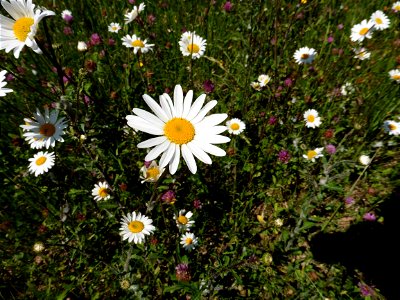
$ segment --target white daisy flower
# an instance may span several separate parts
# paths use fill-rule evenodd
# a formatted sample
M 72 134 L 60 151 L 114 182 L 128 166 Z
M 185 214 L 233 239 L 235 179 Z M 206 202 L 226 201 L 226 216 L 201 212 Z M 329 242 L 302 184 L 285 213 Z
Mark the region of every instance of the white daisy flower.
M 113 23 L 115 22 L 111 23 L 108 27 L 108 31 L 114 33 L 118 33 L 118 32 L 121 28 L 120 24 L 118 23 Z
M 73 19 L 72 12 L 69 10 L 63 10 L 61 14 L 62 19 L 68 22 Z
M 128 242 L 132 242 L 132 240 L 135 244 L 142 243 L 145 239 L 145 235 L 151 235 L 156 228 L 152 224 L 153 221 L 144 215 L 141 215 L 141 213 L 132 212 L 127 214 L 127 216 L 123 216 L 121 223 L 120 233 L 122 236 L 123 240 L 128 240 Z
M 185 214 L 186 211 L 184 210 L 180 210 L 179 213 L 174 216 L 174 218 L 179 229 L 179 230 L 184 231 L 190 231 L 190 227 L 192 227 L 195 222 L 192 220 L 191 219 L 192 215 L 193 217 L 193 213 L 190 211 L 189 211 Z
M 195 34 L 195 32 L 187 32 L 183 33 L 179 42 L 180 48 L 180 50 L 184 56 L 188 56 L 191 55 L 192 59 L 201 58 L 199 57 L 203 56 L 207 45 L 206 40 Z
M 389 70 L 389 75 L 391 79 L 397 81 L 395 82 L 400 83 L 400 69 L 394 69 L 390 71 Z
M 95 184 L 95 186 L 92 190 L 92 196 L 94 196 L 94 200 L 98 201 L 103 200 L 107 200 L 111 197 L 109 194 L 109 184 L 108 186 L 107 182 L 100 182 L 97 184 Z
M 378 10 L 371 15 L 371 20 L 375 26 L 374 25 L 374 29 L 381 30 L 387 29 L 388 28 L 390 24 L 390 20 L 388 18 L 382 11 Z
M 35 37 L 39 23 L 44 17 L 54 15 L 54 12 L 47 10 L 41 11 L 41 9 L 36 9 L 34 13 L 35 6 L 32 2 L 32 0 L 10 0 L 10 2 L 4 0 L 0 1 L 4 9 L 10 14 L 13 19 L 11 19 L 0 14 L 0 50 L 4 49 L 7 53 L 13 50 L 15 58 L 19 58 L 20 53 L 24 46 L 30 47 L 34 52 L 41 54 L 42 52 L 35 40 Z
M 131 23 L 132 21 L 136 19 L 139 14 L 139 13 L 143 11 L 145 7 L 145 5 L 146 4 L 142 3 L 138 6 L 140 7 L 134 6 L 134 7 L 132 11 L 124 15 L 125 19 L 125 24 Z
M 397 122 L 392 120 L 388 120 L 384 122 L 384 127 L 385 131 L 389 133 L 389 135 L 396 135 L 394 136 L 400 135 L 400 122 Z
M 155 182 L 159 179 L 163 172 L 164 172 L 165 168 L 160 168 L 157 163 L 156 161 L 152 161 L 148 168 L 144 165 L 140 170 L 141 174 L 142 173 L 140 177 L 144 181 L 141 181 L 141 183 L 148 182 Z
M 8 88 L 4 88 L 5 85 L 6 87 L 7 82 L 5 80 L 7 72 L 6 70 L 2 70 L 4 71 L 0 71 L 0 97 L 2 97 L 6 96 L 6 92 L 7 93 L 13 92 L 13 90 Z
M 311 64 L 317 54 L 314 48 L 303 47 L 295 51 L 293 56 L 295 60 L 298 64 Z
M 369 59 L 371 54 L 371 53 L 366 50 L 367 49 L 362 47 L 360 48 L 354 48 L 353 51 L 354 51 L 356 55 L 355 54 L 354 58 L 357 58 L 361 60 Z
M 262 87 L 266 86 L 270 81 L 271 79 L 272 78 L 268 75 L 263 74 L 258 77 L 258 81 L 261 87 Z
M 58 110 L 54 110 L 49 114 L 48 108 L 45 108 L 45 113 L 43 116 L 38 109 L 35 114 L 34 119 L 24 118 L 25 124 L 19 126 L 24 129 L 22 130 L 26 131 L 23 135 L 29 143 L 33 149 L 39 149 L 43 147 L 49 148 L 50 147 L 54 147 L 56 141 L 63 142 L 62 136 L 67 125 L 63 117 L 57 120 L 58 116 Z
M 82 52 L 87 50 L 87 44 L 83 41 L 79 41 L 77 47 L 78 51 Z
M 246 127 L 244 122 L 237 118 L 234 118 L 226 122 L 226 125 L 229 133 L 231 134 L 238 135 L 243 132 Z
M 180 244 L 183 245 L 183 248 L 190 251 L 195 248 L 195 247 L 198 243 L 198 240 L 193 233 L 187 232 L 181 236 L 181 239 Z
M 359 24 L 357 24 L 352 27 L 351 32 L 351 41 L 356 42 L 361 42 L 366 38 L 370 39 L 372 36 L 372 29 L 374 25 L 374 23 L 369 20 L 370 21 L 364 20 Z
M 160 102 L 161 106 L 148 95 L 143 95 L 144 100 L 154 113 L 150 113 L 142 109 L 134 108 L 132 112 L 136 115 L 128 115 L 126 118 L 129 126 L 134 129 L 158 136 L 137 144 L 138 148 L 144 148 L 155 147 L 145 156 L 145 161 L 150 161 L 154 160 L 162 153 L 163 153 L 159 162 L 160 169 L 169 164 L 169 172 L 173 174 L 177 171 L 181 154 L 189 169 L 193 174 L 197 172 L 197 167 L 194 156 L 206 164 L 211 164 L 212 160 L 207 153 L 217 156 L 225 156 L 226 152 L 213 144 L 229 143 L 230 138 L 218 135 L 227 129 L 225 126 L 216 126 L 227 118 L 227 114 L 214 114 L 207 116 L 205 115 L 217 104 L 217 100 L 213 100 L 209 102 L 202 108 L 207 94 L 200 95 L 192 105 L 193 91 L 189 90 L 184 99 L 182 89 L 180 85 L 176 85 L 174 91 L 174 102 L 167 93 L 160 95 Z
M 141 53 L 147 53 L 155 45 L 153 44 L 147 44 L 147 40 L 142 41 L 140 38 L 135 35 L 135 34 L 131 36 L 129 34 L 120 39 L 123 41 L 123 45 L 129 48 L 134 48 L 134 54 L 138 54 L 136 53 L 140 50 Z
M 360 163 L 363 165 L 369 165 L 371 162 L 371 158 L 369 156 L 365 155 L 361 155 L 359 158 Z
M 395 2 L 392 6 L 392 10 L 395 12 L 400 12 L 400 1 Z
M 317 111 L 313 109 L 310 109 L 306 111 L 303 116 L 305 121 L 306 121 L 306 127 L 311 128 L 315 128 L 320 126 L 321 124 L 321 120 L 319 116 Z
M 262 88 L 259 82 L 251 82 L 251 84 L 250 84 L 252 88 L 258 91 L 261 91 Z
M 323 156 L 322 152 L 324 148 L 323 147 L 321 148 L 315 148 L 314 150 L 310 150 L 306 153 L 308 154 L 304 154 L 303 157 L 309 161 L 315 162 L 315 159 Z
M 54 152 L 49 153 L 40 151 L 40 152 L 34 155 L 34 157 L 29 159 L 30 163 L 29 168 L 29 173 L 34 173 L 36 177 L 37 176 L 46 172 L 54 166 L 54 158 L 55 160 Z

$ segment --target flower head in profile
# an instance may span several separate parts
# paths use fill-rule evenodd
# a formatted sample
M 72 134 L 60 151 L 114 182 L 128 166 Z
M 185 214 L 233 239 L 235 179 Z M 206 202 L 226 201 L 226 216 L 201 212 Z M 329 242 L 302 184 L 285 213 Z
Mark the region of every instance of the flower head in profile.
M 295 51 L 294 56 L 293 56 L 297 64 L 308 64 L 312 63 L 315 58 L 315 57 L 317 54 L 314 48 L 303 47 Z
M 372 28 L 374 27 L 374 23 L 371 21 L 364 20 L 359 24 L 357 24 L 352 27 L 351 32 L 351 41 L 356 42 L 361 42 L 366 38 L 370 39 L 372 36 Z
M 270 76 L 265 74 L 261 74 L 260 76 L 259 74 L 258 81 L 261 87 L 264 87 L 270 82 L 271 78 Z
M 181 231 L 189 231 L 190 229 L 190 227 L 192 227 L 194 223 L 194 220 L 190 220 L 193 215 L 193 213 L 189 211 L 185 214 L 186 211 L 184 210 L 180 210 L 179 213 L 174 216 L 174 218 L 178 227 Z
M 54 166 L 54 161 L 55 159 L 54 152 L 49 153 L 40 151 L 40 152 L 34 155 L 34 157 L 29 159 L 30 163 L 29 167 L 29 171 L 30 173 L 34 173 L 36 177 L 37 176 L 40 175 L 46 172 Z
M 129 115 L 126 117 L 128 125 L 134 129 L 142 131 L 156 136 L 138 144 L 138 148 L 146 148 L 155 147 L 144 157 L 147 162 L 155 159 L 161 155 L 159 163 L 160 169 L 169 165 L 169 172 L 174 175 L 178 168 L 181 154 L 189 169 L 193 174 L 197 172 L 197 165 L 194 157 L 207 164 L 211 164 L 212 160 L 207 153 L 217 156 L 226 156 L 225 151 L 215 145 L 229 142 L 230 138 L 219 135 L 226 130 L 226 126 L 216 126 L 227 118 L 227 114 L 214 114 L 207 116 L 205 115 L 218 103 L 214 99 L 203 106 L 207 94 L 200 95 L 192 104 L 193 94 L 193 90 L 188 91 L 184 98 L 181 85 L 176 85 L 174 91 L 174 102 L 167 93 L 160 95 L 160 105 L 148 95 L 143 95 L 143 99 L 153 112 L 154 114 L 138 108 L 133 109 L 134 115 Z
M 251 84 L 250 84 L 252 88 L 258 91 L 261 91 L 262 89 L 262 88 L 259 82 L 258 81 L 256 82 L 251 82 Z
M 244 131 L 246 127 L 245 123 L 239 119 L 238 118 L 234 118 L 232 119 L 227 121 L 226 123 L 227 129 L 230 134 L 238 135 Z
M 400 83 L 400 69 L 392 69 L 394 70 L 390 70 L 389 73 L 390 78 L 398 83 Z
M 123 240 L 128 240 L 129 243 L 133 241 L 136 245 L 142 243 L 145 239 L 145 235 L 151 235 L 156 228 L 152 224 L 153 221 L 144 215 L 140 213 L 132 212 L 123 217 L 121 221 L 120 233 L 122 236 Z
M 180 48 L 180 50 L 184 56 L 191 56 L 192 59 L 201 58 L 199 57 L 203 56 L 206 49 L 206 44 L 207 46 L 206 40 L 197 35 L 195 32 L 192 32 L 188 31 L 190 32 L 185 32 L 183 33 L 179 42 Z
M 147 40 L 142 41 L 140 38 L 135 35 L 135 34 L 131 36 L 129 34 L 120 39 L 123 41 L 123 45 L 127 47 L 128 48 L 134 48 L 134 54 L 137 54 L 139 50 L 142 53 L 146 53 L 150 50 L 152 50 L 152 46 L 153 48 L 154 44 L 147 44 Z
M 146 166 L 146 163 L 140 170 L 141 173 L 140 178 L 143 179 L 141 182 L 141 183 L 148 182 L 156 182 L 164 172 L 165 168 L 160 168 L 155 160 L 150 163 L 150 165 Z
M 136 6 L 128 13 L 124 15 L 125 19 L 125 24 L 129 24 L 130 23 L 137 18 L 141 11 L 142 13 L 143 9 L 144 11 L 145 5 L 144 3 L 141 3 L 138 7 Z
M 361 60 L 369 59 L 371 54 L 371 53 L 367 51 L 367 49 L 363 47 L 359 48 L 355 48 L 352 50 L 356 53 L 355 54 L 354 58 L 357 58 Z
M 13 50 L 14 58 L 19 58 L 20 53 L 24 46 L 30 47 L 34 51 L 39 54 L 43 53 L 35 41 L 35 36 L 37 31 L 39 22 L 45 17 L 55 15 L 53 11 L 37 9 L 34 12 L 35 6 L 31 0 L 10 0 L 10 2 L 2 0 L 1 4 L 6 11 L 10 14 L 13 19 L 7 17 L 0 14 L 0 50 L 4 49 L 7 53 Z
M 308 154 L 304 154 L 303 157 L 309 161 L 314 162 L 315 162 L 315 159 L 323 156 L 322 152 L 324 148 L 315 148 L 314 150 L 310 150 L 306 153 Z
M 2 97 L 6 96 L 6 92 L 7 93 L 13 92 L 13 90 L 8 88 L 3 88 L 6 86 L 7 82 L 5 82 L 6 76 L 7 71 L 5 70 L 1 71 L 0 72 L 0 97 Z
M 118 32 L 121 28 L 120 24 L 118 23 L 112 22 L 108 27 L 108 31 L 114 33 L 118 33 Z
M 110 198 L 109 189 L 109 184 L 108 186 L 107 182 L 100 182 L 97 184 L 95 184 L 95 186 L 92 190 L 92 196 L 94 196 L 94 200 L 98 201 L 103 200 L 107 200 Z
M 390 21 L 388 18 L 382 11 L 378 10 L 371 15 L 371 20 L 374 25 L 374 29 L 379 30 L 383 30 L 389 28 L 390 22 Z
M 195 248 L 195 247 L 198 243 L 198 240 L 193 233 L 187 232 L 181 236 L 181 238 L 180 243 L 183 247 L 185 250 L 189 250 L 190 251 Z
M 392 10 L 397 13 L 400 12 L 400 1 L 395 2 L 392 6 Z
M 384 130 L 390 135 L 396 135 L 394 136 L 400 135 L 400 122 L 397 122 L 392 120 L 388 120 L 384 122 Z
M 25 131 L 26 131 L 23 135 L 33 149 L 39 149 L 45 147 L 47 149 L 50 147 L 54 147 L 56 141 L 60 142 L 64 142 L 62 136 L 67 125 L 63 118 L 58 119 L 59 110 L 52 110 L 50 114 L 48 108 L 45 108 L 45 113 L 43 116 L 38 109 L 34 115 L 34 119 L 24 118 L 25 124 L 19 126 Z
M 320 126 L 321 124 L 321 120 L 319 116 L 317 111 L 313 109 L 310 109 L 306 111 L 303 116 L 306 123 L 306 127 L 311 128 L 315 128 Z

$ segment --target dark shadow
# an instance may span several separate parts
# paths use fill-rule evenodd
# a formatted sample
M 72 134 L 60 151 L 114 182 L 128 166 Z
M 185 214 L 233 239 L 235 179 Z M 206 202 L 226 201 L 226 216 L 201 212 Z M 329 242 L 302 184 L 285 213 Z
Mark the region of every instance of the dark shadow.
M 398 273 L 400 269 L 400 246 L 398 246 L 400 231 L 400 189 L 397 189 L 378 209 L 379 215 L 384 217 L 384 223 L 372 222 L 364 221 L 351 226 L 346 232 L 334 233 L 319 233 L 310 241 L 311 249 L 315 259 L 321 262 L 332 264 L 340 263 L 352 272 L 356 269 L 360 271 L 365 275 L 365 279 L 373 285 L 376 286 L 387 299 L 400 299 L 400 286 L 398 278 Z

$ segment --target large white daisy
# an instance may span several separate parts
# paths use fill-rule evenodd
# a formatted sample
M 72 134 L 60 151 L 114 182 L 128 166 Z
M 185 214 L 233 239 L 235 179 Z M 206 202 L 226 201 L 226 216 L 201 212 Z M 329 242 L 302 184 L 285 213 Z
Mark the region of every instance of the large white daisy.
M 181 38 L 179 42 L 180 48 L 181 51 L 184 56 L 188 56 L 191 55 L 192 59 L 201 58 L 199 57 L 203 56 L 207 45 L 206 40 L 197 35 L 195 32 L 190 32 L 190 31 L 182 34 Z
M 293 56 L 295 60 L 298 64 L 311 64 L 317 54 L 314 48 L 303 47 L 297 50 L 296 50 Z
M 33 149 L 39 149 L 43 147 L 49 148 L 50 147 L 54 147 L 56 141 L 63 142 L 62 136 L 65 132 L 63 130 L 67 127 L 67 123 L 65 122 L 63 117 L 58 120 L 58 110 L 54 110 L 49 114 L 48 108 L 45 108 L 45 113 L 46 114 L 42 115 L 38 108 L 35 114 L 34 119 L 24 118 L 25 124 L 20 126 L 26 131 L 23 135 L 29 143 Z
M 7 72 L 6 70 L 2 70 L 4 71 L 0 71 L 0 97 L 6 96 L 6 92 L 7 93 L 13 92 L 13 90 L 8 88 L 4 88 L 4 86 L 8 83 L 6 82 L 5 81 L 5 76 Z
M 29 173 L 34 173 L 36 177 L 37 176 L 46 172 L 54 166 L 54 158 L 55 160 L 54 152 L 49 153 L 40 151 L 40 152 L 34 155 L 34 157 L 29 159 L 30 163 L 29 168 Z
M 123 45 L 129 48 L 134 48 L 134 54 L 137 54 L 138 50 L 139 51 L 142 53 L 147 53 L 155 45 L 153 44 L 147 44 L 147 40 L 142 41 L 140 38 L 135 35 L 135 34 L 131 36 L 129 34 L 120 39 L 123 41 Z
M 387 29 L 388 28 L 390 24 L 390 20 L 388 18 L 382 11 L 378 10 L 371 15 L 371 21 L 372 21 L 374 25 L 374 29 L 381 30 Z
M 396 135 L 394 136 L 400 135 L 400 122 L 397 122 L 392 120 L 388 120 L 384 122 L 384 128 L 387 133 L 389 133 L 389 135 Z
M 152 224 L 153 221 L 144 215 L 141 215 L 141 213 L 132 212 L 131 214 L 129 213 L 125 216 L 123 216 L 121 223 L 120 233 L 122 236 L 123 240 L 127 240 L 136 244 L 141 243 L 145 240 L 145 235 L 151 235 L 156 228 Z
M 359 24 L 357 24 L 352 27 L 351 32 L 351 41 L 356 42 L 361 42 L 366 38 L 370 39 L 372 36 L 372 28 L 374 27 L 374 23 L 370 20 L 364 20 Z
M 306 153 L 308 154 L 304 154 L 303 157 L 309 161 L 315 162 L 315 159 L 323 156 L 322 152 L 324 148 L 315 148 L 314 150 L 310 150 Z
M 37 9 L 34 11 L 35 6 L 32 2 L 32 0 L 8 0 L 11 1 L 1 0 L 1 4 L 6 11 L 10 14 L 13 19 L 0 15 L 0 50 L 4 49 L 7 53 L 13 50 L 15 58 L 19 57 L 21 51 L 25 45 L 31 48 L 37 53 L 41 54 L 42 52 L 35 40 L 35 37 L 39 23 L 44 17 L 54 15 L 54 12 L 47 10 L 41 11 L 41 9 Z
M 389 75 L 391 79 L 397 81 L 395 82 L 400 83 L 400 69 L 394 69 L 389 71 Z
M 193 233 L 187 232 L 181 236 L 181 239 L 180 244 L 183 245 L 184 249 L 190 251 L 195 248 L 195 247 L 198 243 L 198 240 Z
M 152 161 L 162 154 L 159 164 L 160 168 L 163 168 L 169 164 L 169 170 L 172 175 L 176 172 L 179 164 L 181 154 L 189 169 L 193 174 L 197 172 L 197 167 L 194 156 L 206 164 L 211 164 L 212 160 L 207 153 L 217 156 L 225 156 L 226 152 L 213 144 L 229 143 L 230 138 L 218 135 L 226 130 L 226 126 L 216 126 L 227 118 L 227 114 L 214 114 L 207 116 L 205 115 L 217 104 L 217 100 L 213 100 L 209 102 L 202 108 L 207 94 L 200 95 L 192 105 L 193 93 L 191 89 L 184 98 L 182 89 L 180 85 L 176 85 L 174 91 L 174 102 L 167 93 L 160 95 L 160 105 L 149 96 L 145 94 L 142 98 L 155 114 L 150 113 L 142 109 L 136 108 L 132 110 L 135 115 L 128 115 L 126 118 L 129 126 L 134 129 L 158 136 L 137 144 L 139 148 L 145 148 L 154 147 L 145 157 L 145 161 Z
M 128 13 L 124 15 L 125 19 L 125 24 L 131 23 L 132 21 L 136 19 L 139 14 L 139 13 L 143 11 L 145 7 L 145 5 L 146 4 L 142 3 L 138 6 L 140 7 L 134 6 L 134 7 L 131 12 Z
M 92 190 L 92 195 L 96 201 L 105 200 L 109 199 L 110 198 L 109 191 L 109 184 L 108 186 L 107 182 L 100 182 L 97 184 L 95 184 L 95 186 Z
M 306 127 L 311 128 L 315 128 L 320 126 L 321 124 L 321 120 L 319 116 L 317 111 L 313 109 L 310 109 L 306 111 L 303 116 L 306 123 Z

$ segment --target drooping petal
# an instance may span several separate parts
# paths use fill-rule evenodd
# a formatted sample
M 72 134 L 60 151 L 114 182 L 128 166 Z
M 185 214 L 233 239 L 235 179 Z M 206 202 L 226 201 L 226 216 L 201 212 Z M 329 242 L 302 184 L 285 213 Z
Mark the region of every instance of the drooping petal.
M 182 155 L 190 171 L 194 174 L 197 172 L 197 166 L 192 153 L 189 149 L 186 144 L 183 144 L 181 147 L 182 151 Z
M 194 140 L 187 144 L 187 146 L 192 153 L 201 161 L 206 164 L 212 164 L 212 161 L 208 154 L 201 149 L 197 144 L 195 140 Z
M 167 138 L 164 136 L 160 136 L 158 137 L 152 138 L 142 142 L 137 145 L 138 148 L 148 148 L 156 146 L 164 142 Z
M 171 175 L 175 174 L 175 173 L 177 170 L 179 165 L 180 155 L 180 146 L 176 144 L 175 146 L 175 150 L 174 155 L 171 162 L 170 162 L 169 166 L 169 170 Z
M 175 151 L 175 144 L 171 143 L 168 147 L 166 151 L 163 154 L 160 160 L 159 165 L 160 168 L 163 168 L 170 163 L 171 160 L 174 155 Z

